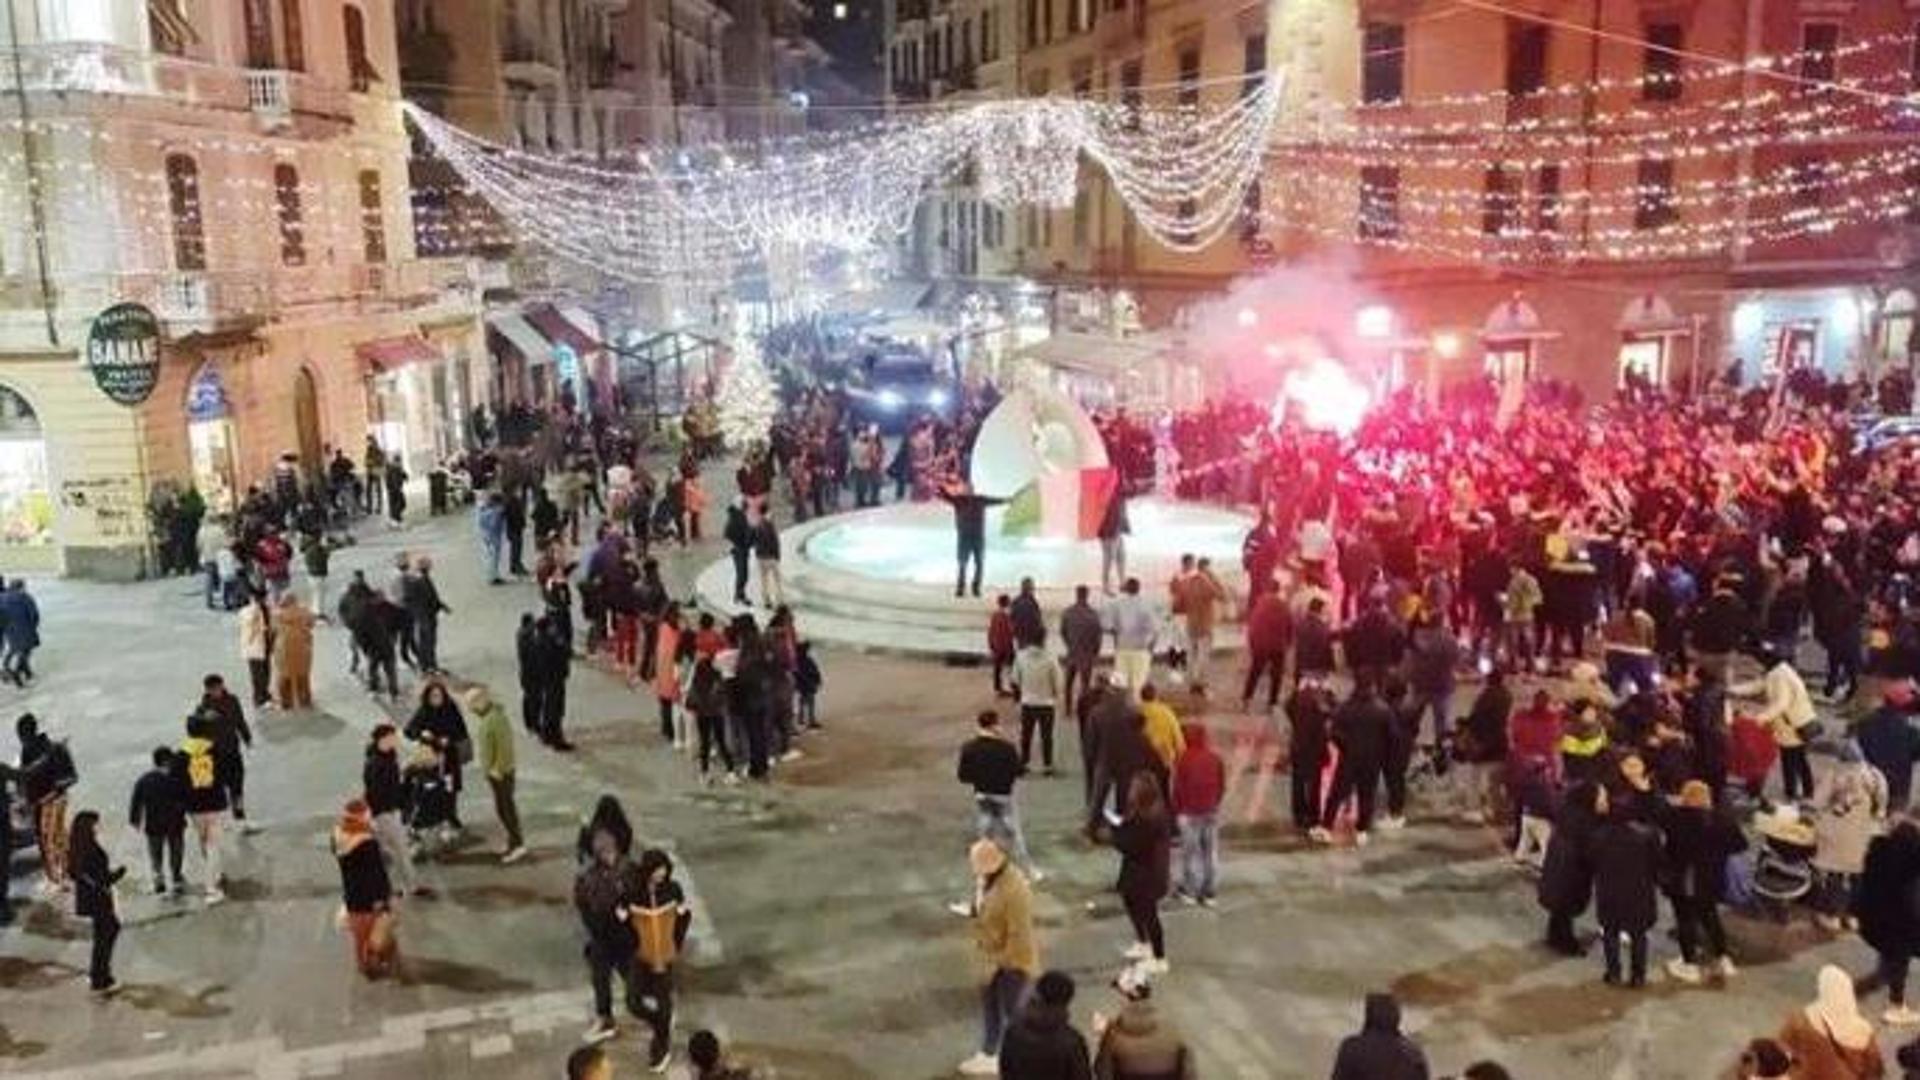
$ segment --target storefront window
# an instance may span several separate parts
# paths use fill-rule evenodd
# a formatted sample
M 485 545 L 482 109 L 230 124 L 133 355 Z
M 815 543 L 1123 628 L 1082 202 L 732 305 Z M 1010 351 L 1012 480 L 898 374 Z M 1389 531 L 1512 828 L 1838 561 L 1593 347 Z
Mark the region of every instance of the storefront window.
M 45 441 L 37 415 L 27 401 L 11 388 L 0 386 L 0 545 L 46 545 L 52 542 L 52 503 L 48 481 Z
M 208 362 L 202 366 L 189 383 L 187 405 L 189 442 L 194 485 L 212 513 L 230 513 L 235 505 L 236 449 L 235 434 L 227 397 L 216 366 Z
M 1503 385 L 1516 381 L 1525 382 L 1532 374 L 1531 344 L 1523 340 L 1503 342 L 1489 342 L 1486 346 L 1484 371 L 1497 383 Z

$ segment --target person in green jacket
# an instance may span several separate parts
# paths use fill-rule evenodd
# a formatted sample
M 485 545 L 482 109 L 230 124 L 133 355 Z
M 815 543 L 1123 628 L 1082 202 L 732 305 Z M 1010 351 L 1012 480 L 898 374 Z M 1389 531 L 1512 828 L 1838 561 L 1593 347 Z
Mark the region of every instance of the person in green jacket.
M 516 863 L 527 855 L 521 831 L 514 792 L 515 770 L 514 735 L 504 707 L 494 700 L 483 685 L 475 685 L 466 692 L 465 701 L 472 728 L 477 762 L 485 776 L 492 794 L 497 815 L 507 835 L 506 848 L 501 857 L 502 864 Z

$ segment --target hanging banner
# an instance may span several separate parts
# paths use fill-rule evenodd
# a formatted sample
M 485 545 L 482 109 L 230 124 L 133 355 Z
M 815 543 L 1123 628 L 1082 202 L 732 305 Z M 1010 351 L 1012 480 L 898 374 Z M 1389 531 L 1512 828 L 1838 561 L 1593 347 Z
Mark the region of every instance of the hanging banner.
M 98 387 L 114 402 L 129 407 L 139 405 L 151 395 L 158 381 L 160 364 L 160 325 L 153 311 L 138 303 L 121 303 L 107 308 L 93 321 L 86 347 L 86 364 Z

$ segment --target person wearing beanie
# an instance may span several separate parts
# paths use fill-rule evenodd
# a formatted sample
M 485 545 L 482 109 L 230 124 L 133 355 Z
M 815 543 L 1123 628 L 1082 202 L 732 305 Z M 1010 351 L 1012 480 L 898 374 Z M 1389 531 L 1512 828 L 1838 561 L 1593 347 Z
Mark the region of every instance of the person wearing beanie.
M 357 969 L 368 979 L 377 979 L 392 972 L 398 954 L 393 938 L 391 908 L 393 894 L 387 871 L 374 835 L 372 815 L 366 801 L 357 798 L 347 803 L 332 833 L 332 848 L 340 871 L 347 928 L 351 937 Z
M 981 1049 L 958 1065 L 962 1075 L 994 1076 L 999 1072 L 998 1056 L 1004 1035 L 1040 963 L 1032 925 L 1031 896 L 1025 876 L 994 840 L 980 839 L 969 850 L 969 863 L 976 882 L 976 899 L 972 918 L 983 1015 Z
M 1678 805 L 1666 811 L 1663 822 L 1666 835 L 1664 887 L 1674 912 L 1681 957 L 1668 963 L 1667 970 L 1678 981 L 1691 984 L 1701 982 L 1702 936 L 1718 963 L 1718 973 L 1725 979 L 1738 973 L 1727 952 L 1727 939 L 1719 915 L 1728 859 L 1748 846 L 1744 834 L 1731 818 L 1715 809 L 1709 788 L 1702 780 L 1688 780 L 1681 788 Z
M 1003 1036 L 998 1059 L 1000 1080 L 1092 1080 L 1092 1066 L 1085 1037 L 1072 1026 L 1069 1010 L 1076 988 L 1072 977 L 1054 969 L 1041 975 L 1024 1008 Z

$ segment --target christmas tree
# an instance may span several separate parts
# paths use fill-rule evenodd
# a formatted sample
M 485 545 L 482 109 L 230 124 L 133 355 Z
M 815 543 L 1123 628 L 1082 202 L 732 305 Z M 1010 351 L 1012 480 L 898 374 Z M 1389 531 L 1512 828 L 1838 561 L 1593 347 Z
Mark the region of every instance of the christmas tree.
M 716 404 L 721 435 L 730 449 L 743 450 L 754 442 L 766 439 L 778 411 L 778 400 L 774 384 L 756 345 L 743 334 L 736 340 L 732 357 L 716 396 Z

